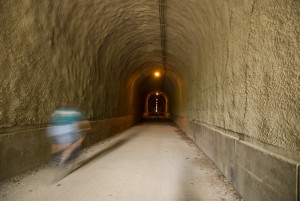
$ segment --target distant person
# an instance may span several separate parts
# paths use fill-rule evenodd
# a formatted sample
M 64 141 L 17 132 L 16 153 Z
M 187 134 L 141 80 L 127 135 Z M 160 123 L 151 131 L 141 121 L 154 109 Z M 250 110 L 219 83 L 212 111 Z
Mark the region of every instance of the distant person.
M 51 122 L 47 132 L 48 137 L 51 139 L 52 143 L 51 151 L 59 165 L 63 165 L 70 161 L 70 160 L 74 159 L 79 152 L 81 148 L 85 133 L 89 131 L 90 127 L 89 123 L 81 112 L 76 105 L 72 104 L 68 104 L 54 111 L 51 118 Z

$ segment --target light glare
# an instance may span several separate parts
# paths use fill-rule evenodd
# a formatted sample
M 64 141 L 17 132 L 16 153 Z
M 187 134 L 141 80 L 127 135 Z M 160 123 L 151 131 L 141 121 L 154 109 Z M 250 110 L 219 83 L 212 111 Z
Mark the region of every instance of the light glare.
M 160 77 L 160 72 L 156 71 L 154 74 L 155 77 Z

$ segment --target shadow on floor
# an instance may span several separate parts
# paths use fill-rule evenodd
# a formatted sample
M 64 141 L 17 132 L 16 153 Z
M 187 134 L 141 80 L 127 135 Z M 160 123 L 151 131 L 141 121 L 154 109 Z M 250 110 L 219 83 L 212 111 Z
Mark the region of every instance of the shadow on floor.
M 66 177 L 72 173 L 86 165 L 91 162 L 95 160 L 105 156 L 106 155 L 107 155 L 116 149 L 122 146 L 137 136 L 137 133 L 133 133 L 125 139 L 121 139 L 112 144 L 111 146 L 104 149 L 98 152 L 84 160 L 80 162 L 67 173 L 63 176 L 60 180 Z

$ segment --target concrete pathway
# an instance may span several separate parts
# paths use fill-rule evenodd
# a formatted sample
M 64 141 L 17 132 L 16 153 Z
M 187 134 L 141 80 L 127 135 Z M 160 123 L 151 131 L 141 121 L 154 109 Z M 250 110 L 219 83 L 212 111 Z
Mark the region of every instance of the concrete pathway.
M 236 192 L 218 170 L 207 158 L 173 123 L 164 121 L 165 122 L 147 122 L 133 127 L 122 133 L 95 145 L 86 150 L 81 156 L 78 161 L 83 161 L 83 164 L 74 171 L 60 180 L 53 182 L 53 178 L 58 179 L 60 173 L 64 171 L 55 169 L 45 166 L 0 184 L 0 200 L 3 201 L 224 201 L 226 200 L 231 201 L 242 200 Z

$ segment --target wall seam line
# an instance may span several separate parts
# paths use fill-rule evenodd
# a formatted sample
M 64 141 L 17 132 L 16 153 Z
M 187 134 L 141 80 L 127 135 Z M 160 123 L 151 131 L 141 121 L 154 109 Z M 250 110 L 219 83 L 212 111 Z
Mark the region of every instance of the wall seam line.
M 299 198 L 299 164 L 297 164 L 296 169 L 296 190 L 295 188 L 296 192 L 296 201 L 300 201 Z

